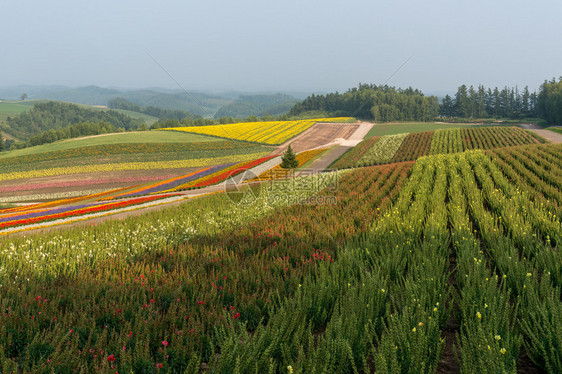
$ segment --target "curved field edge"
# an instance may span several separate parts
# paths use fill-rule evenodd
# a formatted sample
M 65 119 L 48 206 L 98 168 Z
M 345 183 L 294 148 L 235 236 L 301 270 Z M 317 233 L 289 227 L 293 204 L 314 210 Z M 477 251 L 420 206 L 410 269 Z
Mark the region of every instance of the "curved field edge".
M 22 156 L 37 154 L 55 151 L 68 150 L 84 147 L 104 145 L 135 143 L 152 143 L 207 142 L 216 141 L 219 139 L 199 134 L 192 134 L 186 133 L 179 135 L 177 134 L 154 131 L 139 131 L 133 132 L 106 134 L 81 138 L 63 140 L 48 144 L 31 147 L 18 150 L 14 150 L 0 153 L 0 158 Z
M 351 122 L 354 118 L 343 117 L 341 118 L 332 118 L 310 119 L 287 121 L 257 122 L 249 122 L 207 126 L 197 126 L 173 128 L 168 128 L 158 129 L 158 131 L 163 131 L 186 132 L 196 134 L 202 134 L 206 136 L 216 137 L 222 139 L 233 139 L 248 142 L 255 144 L 270 145 L 280 145 L 288 142 L 317 124 L 336 122 Z M 290 136 L 282 135 L 278 141 L 268 141 L 251 140 L 245 135 L 240 134 L 231 136 L 226 128 L 229 128 L 234 135 L 238 132 L 237 127 L 243 127 L 248 129 L 242 133 L 256 130 L 256 128 L 261 129 L 256 135 L 252 135 L 252 137 L 263 134 L 259 139 L 266 136 L 271 129 L 267 127 L 268 125 L 277 126 L 282 126 L 286 123 L 286 126 L 281 133 L 290 132 L 292 126 L 298 125 L 303 122 L 301 130 Z M 224 135 L 217 135 L 217 129 Z M 268 139 L 274 135 L 268 135 Z
M 109 360 L 123 370 L 162 364 L 167 370 L 176 367 L 196 373 L 203 368 L 215 372 L 248 371 L 251 367 L 259 371 L 338 372 L 398 370 L 408 372 L 436 372 L 446 343 L 442 338 L 443 327 L 449 318 L 452 287 L 460 294 L 457 316 L 462 327 L 457 331 L 461 373 L 487 370 L 512 372 L 518 363 L 520 348 L 524 343 L 536 366 L 552 372 L 557 372 L 556 332 L 560 327 L 560 290 L 560 220 L 552 215 L 556 205 L 545 207 L 541 192 L 529 185 L 536 175 L 559 173 L 562 147 L 549 145 L 512 148 L 505 169 L 481 151 L 423 157 L 417 161 L 410 175 L 382 173 L 393 165 L 365 169 L 347 174 L 347 185 L 338 184 L 342 194 L 336 208 L 350 207 L 349 214 L 336 214 L 330 205 L 318 216 L 312 213 L 323 206 L 296 205 L 236 228 L 217 235 L 209 232 L 177 246 L 169 235 L 161 248 L 133 254 L 135 260 L 123 261 L 120 256 L 98 257 L 94 272 L 90 273 L 87 253 L 80 272 L 62 276 L 54 269 L 41 275 L 49 286 L 10 287 L 12 301 L 15 327 L 39 331 L 25 306 L 41 304 L 43 320 L 58 317 L 35 342 L 69 368 L 90 359 L 91 364 L 111 371 Z M 96 336 L 67 353 L 55 353 L 54 344 L 69 341 L 69 330 L 80 336 Z M 24 257 L 33 249 L 43 255 L 36 243 L 22 242 L 19 252 L 23 268 L 36 281 L 35 264 Z M 81 311 L 98 316 L 81 323 L 60 311 L 75 307 L 73 300 L 80 300 Z M 66 281 L 74 280 L 73 295 L 53 303 Z M 457 284 L 449 284 L 451 259 L 458 261 Z M 392 182 L 401 187 L 392 198 L 380 192 Z M 357 197 L 369 190 L 377 197 L 369 205 Z M 102 347 L 103 351 L 94 359 L 77 353 Z M 534 159 L 517 155 L 525 150 L 538 150 L 541 156 Z M 9 338 L 31 344 L 14 328 Z M 311 217 L 305 226 L 299 222 L 286 226 L 296 217 Z M 13 365 L 13 348 L 6 355 L 5 365 Z M 170 232 L 153 221 L 149 230 Z M 85 249 L 88 238 L 78 237 L 79 248 Z M 560 179 L 553 178 L 545 185 L 560 185 Z M 218 222 L 212 210 L 207 224 Z M 59 262 L 37 257 L 39 264 Z M 109 338 L 105 330 L 111 328 L 117 338 Z M 6 279 L 27 284 L 24 277 Z M 188 278 L 187 282 L 177 284 L 171 280 Z M 103 242 L 103 230 L 94 239 Z M 516 185 L 509 172 L 521 179 Z M 31 368 L 34 363 L 28 360 L 23 363 Z M 321 196 L 334 195 L 328 189 Z
M 73 166 L 69 167 L 59 167 L 55 168 L 6 173 L 0 174 L 0 181 L 34 178 L 74 174 L 82 174 L 98 172 L 105 172 L 131 170 L 177 169 L 184 168 L 200 167 L 238 161 L 247 161 L 266 156 L 269 152 L 255 153 L 231 156 L 184 160 L 160 161 L 136 162 L 115 163 Z

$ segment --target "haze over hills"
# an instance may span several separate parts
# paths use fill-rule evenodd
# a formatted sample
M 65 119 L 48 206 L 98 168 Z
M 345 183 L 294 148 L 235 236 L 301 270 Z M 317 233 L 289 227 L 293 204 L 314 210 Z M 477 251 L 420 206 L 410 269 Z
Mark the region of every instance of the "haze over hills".
M 306 97 L 310 93 L 244 93 L 233 91 L 222 93 L 210 93 L 194 91 L 183 92 L 185 91 L 160 88 L 133 89 L 107 88 L 92 85 L 83 87 L 20 85 L 22 86 L 0 87 L 0 98 L 7 100 L 18 100 L 23 94 L 27 94 L 27 99 L 44 100 L 52 100 L 91 105 L 106 106 L 110 100 L 119 97 L 141 106 L 152 106 L 167 109 L 187 111 L 199 116 L 208 118 L 224 116 L 280 114 L 287 112 L 297 101 Z

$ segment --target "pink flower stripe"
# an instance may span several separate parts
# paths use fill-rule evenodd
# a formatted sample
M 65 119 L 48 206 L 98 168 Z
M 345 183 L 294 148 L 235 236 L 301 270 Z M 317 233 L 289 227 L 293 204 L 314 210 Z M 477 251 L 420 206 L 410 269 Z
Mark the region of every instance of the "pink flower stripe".
M 148 202 L 173 196 L 177 196 L 179 194 L 166 194 L 168 195 L 141 197 L 141 198 L 126 200 L 104 204 L 97 205 L 84 208 L 83 207 L 70 211 L 63 212 L 55 214 L 12 221 L 0 223 L 0 229 L 17 226 L 33 224 L 41 222 L 88 214 L 105 211 L 117 209 Z
M 87 181 L 57 182 L 37 184 L 25 184 L 0 187 L 0 193 L 24 191 L 57 188 L 77 187 L 103 184 L 126 183 L 148 182 L 175 177 L 175 175 L 168 175 L 137 177 L 102 179 Z
M 131 187 L 125 187 L 95 194 L 65 199 L 57 200 L 49 202 L 30 205 L 21 207 L 11 208 L 0 210 L 0 214 L 7 213 L 19 212 L 51 207 L 60 205 L 73 203 L 84 200 L 97 198 L 118 192 Z
M 132 191 L 128 191 L 128 192 L 110 197 L 103 199 L 104 200 L 109 200 L 125 196 L 129 196 L 142 194 L 144 192 L 152 192 L 150 190 L 157 190 L 157 187 L 177 181 L 183 179 L 188 178 L 197 174 L 202 173 L 212 168 L 213 167 L 206 167 L 208 168 L 201 169 L 193 172 L 186 175 L 180 176 L 173 178 L 160 181 L 159 182 L 138 188 Z

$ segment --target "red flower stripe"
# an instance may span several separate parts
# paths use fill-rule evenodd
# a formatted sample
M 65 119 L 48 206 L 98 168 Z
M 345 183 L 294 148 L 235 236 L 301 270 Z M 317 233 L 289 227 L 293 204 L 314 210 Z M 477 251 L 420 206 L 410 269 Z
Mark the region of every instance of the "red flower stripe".
M 32 218 L 0 223 L 0 229 L 17 226 L 33 224 L 39 222 L 59 219 L 104 211 L 112 210 L 129 206 L 139 204 L 178 195 L 179 194 L 168 194 L 166 195 L 145 197 L 123 201 L 105 204 L 69 211 L 62 213 Z
M 269 156 L 267 157 L 258 159 L 242 165 L 232 170 L 227 171 L 207 180 L 204 180 L 194 185 L 194 187 L 199 187 L 208 186 L 226 180 L 229 176 L 233 176 L 242 172 L 248 169 L 258 165 L 276 156 Z

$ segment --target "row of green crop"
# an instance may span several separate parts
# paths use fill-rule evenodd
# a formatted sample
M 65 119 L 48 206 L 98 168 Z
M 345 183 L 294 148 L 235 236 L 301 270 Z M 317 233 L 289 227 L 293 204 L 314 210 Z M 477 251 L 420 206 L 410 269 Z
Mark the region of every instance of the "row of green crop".
M 476 149 L 489 149 L 530 144 L 541 143 L 547 142 L 538 136 L 530 132 L 517 127 L 484 127 L 482 128 L 452 129 L 436 130 L 432 139 L 431 146 L 429 154 L 456 153 Z
M 364 140 L 354 147 L 349 150 L 331 165 L 331 169 L 341 169 L 355 167 L 359 161 L 364 155 L 379 138 L 380 137 L 372 137 Z
M 212 197 L 180 210 L 85 230 L 71 238 L 56 234 L 42 239 L 16 239 L 11 247 L 7 241 L 2 264 L 14 264 L 2 285 L 6 315 L 0 322 L 0 365 L 7 372 L 19 365 L 20 371 L 97 370 L 104 372 L 198 372 L 203 369 L 216 373 L 275 372 L 342 372 L 436 372 L 444 348 L 442 332 L 456 302 L 460 327 L 456 344 L 462 373 L 514 371 L 523 341 L 536 364 L 552 372 L 560 371 L 560 289 L 560 219 L 526 193 L 525 178 L 515 186 L 491 158 L 479 151 L 456 155 L 440 155 L 419 159 L 401 191 L 410 165 L 404 164 L 363 169 L 347 174 L 335 190 L 324 190 L 318 197 L 336 199 L 331 204 L 295 205 L 274 212 L 265 207 L 269 191 L 246 209 L 231 208 L 225 195 Z M 553 158 L 542 169 L 555 170 L 560 164 L 560 147 L 539 147 Z M 90 247 L 93 257 L 64 258 L 74 265 L 65 267 L 59 255 Z M 450 256 L 457 259 L 456 286 L 449 284 Z M 303 185 L 280 184 L 277 193 L 302 189 Z M 173 215 L 181 222 L 165 227 Z M 142 242 L 149 245 L 132 253 Z M 54 262 L 59 268 L 47 269 Z
M 560 372 L 560 302 L 555 273 L 561 261 L 553 253 L 559 250 L 547 234 L 560 235 L 560 221 L 518 192 L 515 186 L 506 187 L 505 197 L 489 180 L 500 177 L 499 170 L 485 154 L 478 152 L 459 156 L 440 156 L 419 160 L 394 207 L 374 224 L 372 235 L 349 244 L 333 266 L 321 267 L 315 277 L 305 280 L 296 299 L 286 300 L 276 315 L 251 336 L 243 329 L 223 329 L 219 343 L 221 355 L 212 363 L 213 371 L 220 373 L 245 372 L 282 372 L 286 369 L 297 372 L 436 372 L 443 346 L 441 331 L 450 314 L 452 289 L 448 284 L 449 248 L 453 248 L 458 264 L 456 272 L 458 316 L 461 327 L 457 336 L 456 348 L 459 353 L 461 372 L 516 372 L 523 341 L 535 364 L 550 372 Z M 551 255 L 550 261 L 539 260 Z M 496 262 L 499 255 L 504 263 Z M 542 275 L 540 286 L 536 279 Z
M 0 343 L 0 361 L 4 360 L 3 368 L 19 367 L 23 371 L 78 370 L 110 372 L 154 372 L 160 363 L 159 372 L 199 372 L 200 362 L 209 363 L 219 351 L 219 336 L 214 329 L 228 322 L 234 328 L 243 323 L 251 331 L 274 315 L 281 298 L 289 297 L 299 290 L 305 275 L 315 270 L 319 263 L 332 263 L 338 259 L 337 246 L 368 229 L 370 222 L 395 199 L 408 174 L 409 164 L 361 169 L 348 174 L 339 173 L 341 180 L 334 179 L 334 174 L 277 183 L 259 194 L 259 200 L 242 208 L 223 195 L 197 200 L 165 213 L 154 213 L 142 218 L 36 238 L 8 240 L 3 263 L 13 265 L 2 286 L 9 314 L 0 324 L 0 333 L 6 344 Z M 292 197 L 306 198 L 324 187 L 320 182 L 330 186 L 313 200 L 280 209 Z M 265 207 L 274 193 L 276 206 Z M 47 269 L 63 259 L 69 263 Z M 361 191 L 362 199 L 357 199 L 355 191 Z M 335 218 L 342 216 L 349 217 L 344 222 Z
M 495 150 L 487 153 L 494 158 L 496 163 L 509 180 L 517 185 L 529 195 L 531 199 L 547 206 L 550 211 L 560 216 L 562 204 L 562 193 L 559 188 L 544 181 L 525 166 L 525 164 L 513 157 L 507 149 Z M 553 147 L 533 147 L 528 149 L 523 148 L 518 151 L 528 155 L 537 155 L 537 159 L 536 164 L 541 164 L 545 162 L 553 163 L 554 159 L 546 150 Z
M 221 354 L 211 364 L 214 373 L 254 372 L 341 373 L 366 372 L 434 372 L 438 364 L 443 343 L 440 337 L 440 330 L 447 318 L 447 273 L 448 261 L 446 239 L 434 236 L 446 231 L 446 214 L 441 210 L 427 218 L 432 222 L 426 226 L 425 220 L 412 219 L 420 214 L 425 218 L 431 204 L 444 205 L 446 180 L 435 180 L 438 186 L 434 189 L 417 189 L 419 181 L 434 181 L 435 167 L 415 167 L 412 177 L 402 191 L 395 208 L 375 223 L 372 233 L 365 238 L 349 243 L 332 265 L 321 264 L 316 273 L 305 278 L 294 298 L 285 300 L 266 325 L 260 327 L 250 336 L 243 327 L 222 329 L 219 344 Z M 427 237 L 422 247 L 418 246 L 420 240 Z
M 392 162 L 413 161 L 423 156 L 428 155 L 455 153 L 473 149 L 488 149 L 545 142 L 545 140 L 523 129 L 514 127 L 482 127 L 484 128 L 450 129 L 443 129 L 432 132 L 392 135 L 367 139 L 351 150 L 346 153 L 332 165 L 336 169 L 347 168 Z
M 532 202 L 513 185 L 508 183 L 507 179 L 491 161 L 479 154 L 466 161 L 462 175 L 470 213 L 490 260 L 512 294 L 511 301 L 515 303 L 519 329 L 512 329 L 513 342 L 523 337 L 527 351 L 533 361 L 548 372 L 560 372 L 562 368 L 562 317 L 562 305 L 560 301 L 560 288 L 562 273 L 562 260 L 559 249 L 560 225 L 559 218 L 550 216 L 543 206 Z M 513 353 L 519 351 L 514 344 Z M 497 314 L 493 314 L 489 318 L 497 318 Z M 502 187 L 504 194 L 497 192 Z
M 429 153 L 431 142 L 433 136 L 433 132 L 422 132 L 420 133 L 412 133 L 407 136 L 393 157 L 392 162 L 410 161 L 414 161 L 420 157 L 430 154 Z

